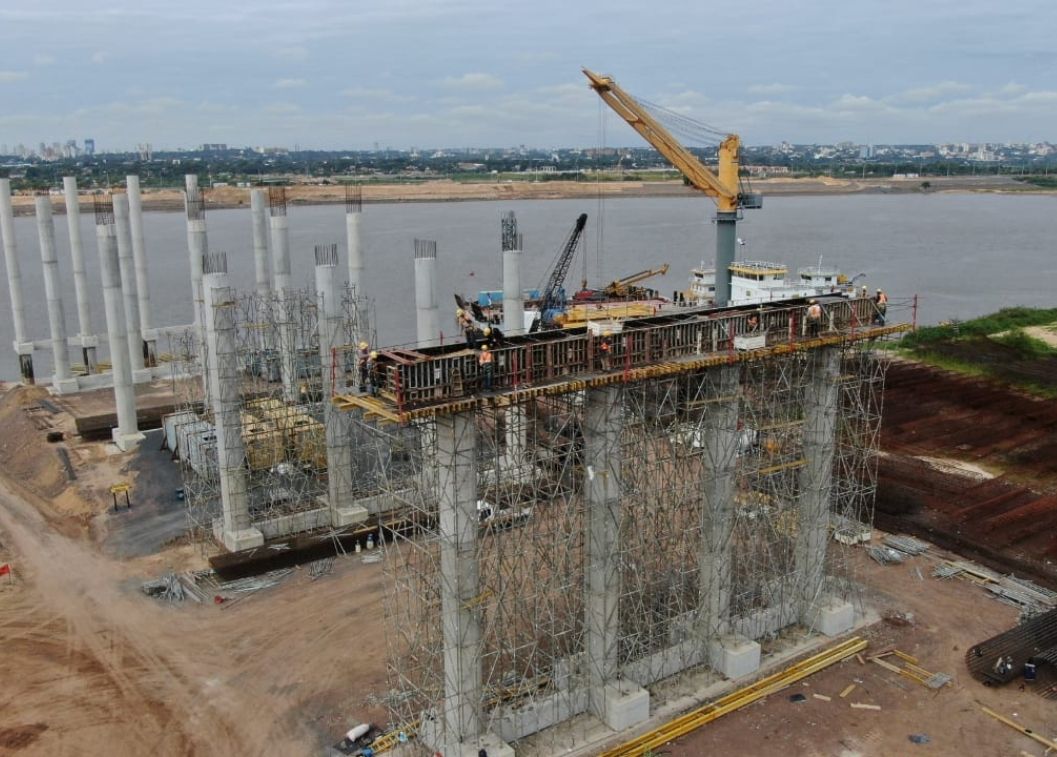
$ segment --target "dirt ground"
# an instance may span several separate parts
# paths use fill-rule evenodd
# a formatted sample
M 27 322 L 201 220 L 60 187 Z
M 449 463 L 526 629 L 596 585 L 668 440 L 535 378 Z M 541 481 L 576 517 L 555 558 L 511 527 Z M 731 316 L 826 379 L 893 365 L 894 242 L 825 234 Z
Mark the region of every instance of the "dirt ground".
M 633 197 L 670 196 L 698 196 L 697 192 L 678 179 L 667 181 L 596 181 L 494 182 L 483 176 L 481 182 L 456 182 L 449 179 L 431 179 L 415 183 L 365 184 L 362 191 L 363 202 L 399 202 L 538 199 L 563 199 L 604 195 Z M 776 178 L 752 180 L 753 189 L 770 195 L 796 195 L 921 192 L 919 180 L 851 179 L 826 177 Z M 1048 191 L 1005 177 L 930 177 L 931 192 L 1025 192 L 1044 193 Z M 338 183 L 327 185 L 302 183 L 305 177 L 289 176 L 286 197 L 291 204 L 343 203 L 345 199 L 344 187 Z M 183 189 L 144 189 L 142 206 L 147 210 L 183 210 Z M 207 205 L 212 208 L 237 207 L 249 204 L 249 189 L 229 186 L 205 189 Z M 12 198 L 15 214 L 32 214 L 34 205 L 33 193 L 19 193 Z M 82 212 L 90 210 L 90 195 L 81 194 Z M 59 195 L 52 198 L 57 212 L 63 212 L 64 202 Z
M 19 388 L 0 397 L 0 562 L 13 565 L 14 579 L 0 578 L 0 755 L 140 755 L 318 754 L 358 721 L 386 722 L 379 700 L 386 693 L 382 566 L 351 557 L 335 561 L 332 574 L 313 581 L 307 569 L 299 569 L 285 583 L 229 605 L 165 605 L 142 595 L 139 584 L 168 570 L 203 566 L 204 556 L 191 546 L 177 544 L 152 555 L 119 557 L 106 546 L 121 513 L 111 514 L 105 487 L 117 475 L 136 481 L 141 471 L 103 442 L 44 443 L 45 428 L 65 428 L 68 418 L 48 413 L 45 390 Z M 915 620 L 909 627 L 881 623 L 866 631 L 873 651 L 890 644 L 918 657 L 923 668 L 954 675 L 954 685 L 935 693 L 874 665 L 846 662 L 810 678 L 801 691 L 831 696 L 831 701 L 788 702 L 789 691 L 725 718 L 666 748 L 668 754 L 947 755 L 1038 755 L 1042 748 L 978 712 L 980 701 L 1054 738 L 1057 734 L 1054 703 L 1015 687 L 988 690 L 969 678 L 962 657 L 968 647 L 1014 625 L 1017 613 L 969 583 L 931 579 L 929 557 L 918 557 L 901 566 L 880 567 L 859 553 L 866 600 L 883 612 L 911 612 Z M 75 478 L 71 479 L 56 449 L 67 447 Z M 880 712 L 850 709 L 850 701 L 881 705 Z M 845 701 L 836 694 L 858 678 L 857 690 Z M 914 745 L 908 735 L 928 733 L 929 744 Z

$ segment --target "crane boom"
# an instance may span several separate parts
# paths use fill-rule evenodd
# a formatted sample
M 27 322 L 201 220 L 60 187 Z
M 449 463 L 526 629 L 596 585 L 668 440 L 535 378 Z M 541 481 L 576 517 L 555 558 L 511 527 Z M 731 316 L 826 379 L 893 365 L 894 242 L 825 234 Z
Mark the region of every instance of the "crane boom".
M 583 72 L 589 80 L 591 88 L 624 120 L 677 169 L 682 173 L 693 186 L 715 200 L 717 206 L 716 303 L 725 306 L 730 296 L 730 278 L 729 265 L 733 263 L 736 240 L 735 226 L 739 209 L 761 207 L 760 196 L 741 194 L 739 184 L 739 168 L 740 138 L 735 134 L 728 134 L 720 144 L 718 152 L 718 174 L 708 168 L 682 144 L 633 97 L 621 88 L 611 77 L 598 74 L 584 68 Z
M 579 216 L 572 230 L 564 243 L 554 267 L 540 298 L 539 311 L 530 328 L 530 333 L 538 331 L 550 312 L 565 304 L 559 300 L 559 294 L 572 263 L 573 257 L 587 221 L 587 213 Z
M 666 263 L 657 268 L 647 269 L 611 282 L 604 290 L 607 296 L 626 296 L 632 286 L 651 277 L 667 274 L 670 265 Z

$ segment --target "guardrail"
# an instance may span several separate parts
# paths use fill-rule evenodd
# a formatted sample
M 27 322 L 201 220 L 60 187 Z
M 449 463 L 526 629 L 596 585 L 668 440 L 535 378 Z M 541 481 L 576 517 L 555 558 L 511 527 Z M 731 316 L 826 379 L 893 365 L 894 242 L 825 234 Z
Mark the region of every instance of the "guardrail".
M 733 360 L 738 350 L 767 348 L 794 343 L 815 336 L 806 316 L 808 303 L 722 310 L 679 311 L 628 322 L 614 328 L 620 330 L 609 337 L 609 351 L 601 349 L 603 337 L 586 330 L 544 332 L 516 337 L 493 350 L 492 391 L 496 393 L 580 378 L 593 374 L 627 372 L 686 357 L 729 354 Z M 382 351 L 383 371 L 382 396 L 396 404 L 398 411 L 426 405 L 469 398 L 481 393 L 481 374 L 478 351 L 451 347 L 420 351 L 402 350 Z M 818 335 L 853 334 L 878 325 L 876 305 L 870 298 L 822 298 L 823 314 Z

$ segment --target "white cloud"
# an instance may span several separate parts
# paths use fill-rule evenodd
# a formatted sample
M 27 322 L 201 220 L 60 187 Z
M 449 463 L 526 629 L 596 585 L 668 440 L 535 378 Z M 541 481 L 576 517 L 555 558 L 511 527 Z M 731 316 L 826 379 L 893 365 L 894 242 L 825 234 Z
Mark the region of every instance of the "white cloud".
M 304 79 L 300 78 L 279 78 L 274 83 L 274 87 L 278 89 L 289 89 L 300 88 L 306 86 L 308 82 Z
M 275 58 L 286 61 L 302 61 L 308 58 L 309 52 L 305 47 L 295 45 L 275 49 L 272 53 Z
M 35 54 L 33 57 L 33 65 L 38 66 L 46 66 L 53 65 L 56 61 L 53 56 L 45 54 Z
M 360 100 L 370 100 L 393 103 L 408 102 L 412 101 L 416 98 L 404 95 L 400 95 L 388 89 L 380 88 L 358 87 L 343 89 L 340 93 L 345 97 Z
M 262 110 L 269 115 L 287 115 L 301 113 L 301 107 L 295 104 L 283 102 L 277 102 L 266 105 Z
M 909 89 L 891 98 L 894 100 L 915 103 L 929 102 L 953 95 L 963 94 L 972 89 L 969 85 L 954 81 L 944 81 L 936 84 Z
M 752 85 L 748 87 L 747 91 L 752 94 L 769 96 L 785 94 L 793 91 L 797 89 L 795 86 L 776 82 L 775 83 Z
M 24 71 L 0 70 L 0 83 L 7 83 L 21 80 L 27 78 L 28 74 Z
M 445 87 L 456 89 L 480 91 L 500 88 L 503 84 L 502 80 L 495 76 L 485 73 L 467 73 L 457 77 L 447 77 L 441 82 Z
M 90 60 L 93 64 L 99 65 L 104 63 L 110 56 L 109 52 L 103 51 L 97 51 L 91 55 Z

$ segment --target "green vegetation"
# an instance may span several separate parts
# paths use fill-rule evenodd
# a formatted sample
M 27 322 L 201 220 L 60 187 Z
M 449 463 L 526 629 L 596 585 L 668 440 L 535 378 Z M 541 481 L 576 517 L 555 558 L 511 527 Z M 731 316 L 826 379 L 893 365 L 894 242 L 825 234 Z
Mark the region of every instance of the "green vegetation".
M 1057 189 L 1057 176 L 1048 175 L 1031 175 L 1017 178 L 1017 180 L 1042 188 L 1049 189 Z
M 906 357 L 945 369 L 972 376 L 997 379 L 1032 393 L 1049 398 L 1057 397 L 1057 347 L 1024 331 L 1031 327 L 1048 327 L 1057 334 L 1057 308 L 1049 309 L 1016 307 L 964 322 L 925 327 L 905 336 L 898 344 L 897 351 Z

